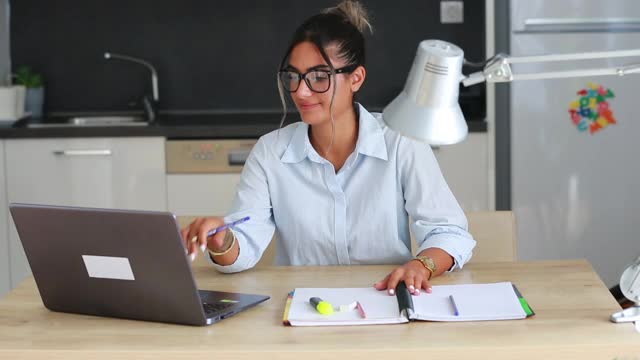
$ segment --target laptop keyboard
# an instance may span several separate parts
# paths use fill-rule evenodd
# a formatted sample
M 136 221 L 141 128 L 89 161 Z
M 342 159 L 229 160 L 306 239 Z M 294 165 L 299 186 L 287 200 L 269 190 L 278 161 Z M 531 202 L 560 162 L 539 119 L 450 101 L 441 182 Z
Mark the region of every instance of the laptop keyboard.
M 217 303 L 213 304 L 207 303 L 203 303 L 203 308 L 205 313 L 210 314 L 215 314 L 227 309 L 233 305 L 235 304 L 233 303 Z

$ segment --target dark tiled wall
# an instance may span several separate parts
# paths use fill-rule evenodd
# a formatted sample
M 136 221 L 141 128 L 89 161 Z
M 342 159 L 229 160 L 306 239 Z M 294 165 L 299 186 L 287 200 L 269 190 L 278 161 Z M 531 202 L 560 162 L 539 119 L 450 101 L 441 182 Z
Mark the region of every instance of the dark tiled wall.
M 307 17 L 325 7 L 335 5 L 334 1 L 301 1 L 289 0 L 269 1 L 247 0 L 224 1 L 202 0 L 136 0 L 120 1 L 98 0 L 11 0 L 11 47 L 13 67 L 27 63 L 44 74 L 47 84 L 46 108 L 49 112 L 125 110 L 141 106 L 136 102 L 142 93 L 150 91 L 148 70 L 130 63 L 103 60 L 103 52 L 108 51 L 144 58 L 156 66 L 160 80 L 160 110 L 210 110 L 236 112 L 269 110 L 279 111 L 280 105 L 275 84 L 275 71 L 294 29 Z M 402 89 L 419 41 L 431 38 L 448 40 L 463 48 L 469 61 L 482 61 L 485 57 L 485 37 L 484 0 L 464 0 L 464 23 L 443 25 L 439 22 L 440 0 L 362 0 L 373 16 L 374 35 L 368 37 L 368 79 L 358 99 L 371 109 L 381 109 Z M 478 99 L 484 105 L 484 85 L 463 90 L 463 107 L 466 112 L 465 98 Z M 485 112 L 482 104 L 480 114 Z
M 9 24 L 7 20 L 8 20 L 9 9 L 8 4 L 8 0 L 0 0 L 0 85 L 7 85 L 9 81 L 8 77 L 10 73 L 9 41 L 10 40 L 8 28 Z

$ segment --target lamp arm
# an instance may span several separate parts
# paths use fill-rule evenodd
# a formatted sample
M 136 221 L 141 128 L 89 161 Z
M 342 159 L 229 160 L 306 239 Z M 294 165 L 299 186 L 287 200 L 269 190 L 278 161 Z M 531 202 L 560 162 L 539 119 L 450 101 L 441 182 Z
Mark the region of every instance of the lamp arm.
M 534 63 L 547 62 L 566 61 L 585 60 L 618 58 L 625 57 L 640 57 L 640 49 L 630 49 L 628 50 L 623 50 L 577 53 L 553 54 L 516 57 L 508 57 L 508 62 L 512 64 L 525 63 Z
M 508 82 L 520 80 L 529 80 L 559 78 L 565 78 L 585 76 L 596 76 L 617 75 L 621 76 L 636 73 L 640 73 L 640 64 L 636 64 L 613 68 L 601 68 L 535 73 L 513 74 L 510 64 L 537 63 L 567 61 L 620 58 L 623 57 L 640 57 L 640 49 L 627 50 L 562 54 L 552 55 L 544 55 L 520 57 L 512 57 L 502 54 L 498 54 L 489 60 L 483 71 L 474 73 L 462 79 L 463 86 L 470 86 L 485 81 L 489 83 L 502 82 Z

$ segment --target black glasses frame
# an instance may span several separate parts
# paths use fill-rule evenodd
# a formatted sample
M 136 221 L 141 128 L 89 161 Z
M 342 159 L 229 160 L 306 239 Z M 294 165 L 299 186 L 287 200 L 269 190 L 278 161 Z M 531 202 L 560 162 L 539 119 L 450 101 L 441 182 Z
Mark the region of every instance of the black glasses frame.
M 298 79 L 297 86 L 293 89 L 287 89 L 281 79 L 282 84 L 288 92 L 293 93 L 297 91 L 302 81 L 304 81 L 309 89 L 313 92 L 318 93 L 324 93 L 328 91 L 331 87 L 331 74 L 351 73 L 359 66 L 356 64 L 352 64 L 333 70 L 335 71 L 320 69 L 314 69 L 310 70 L 305 73 L 300 73 L 296 71 L 289 69 L 282 69 L 277 73 L 294 73 L 298 75 Z M 318 91 L 313 89 L 311 85 L 309 80 L 307 79 L 307 75 L 313 72 L 322 72 L 328 75 L 329 84 L 326 90 L 322 91 Z

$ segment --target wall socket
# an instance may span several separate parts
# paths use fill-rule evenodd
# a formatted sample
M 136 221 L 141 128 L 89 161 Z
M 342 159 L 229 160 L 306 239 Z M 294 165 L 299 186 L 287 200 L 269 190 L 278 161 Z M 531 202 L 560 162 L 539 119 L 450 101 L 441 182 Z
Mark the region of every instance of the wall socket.
M 464 22 L 464 5 L 463 1 L 440 1 L 440 20 L 442 24 L 459 24 Z

